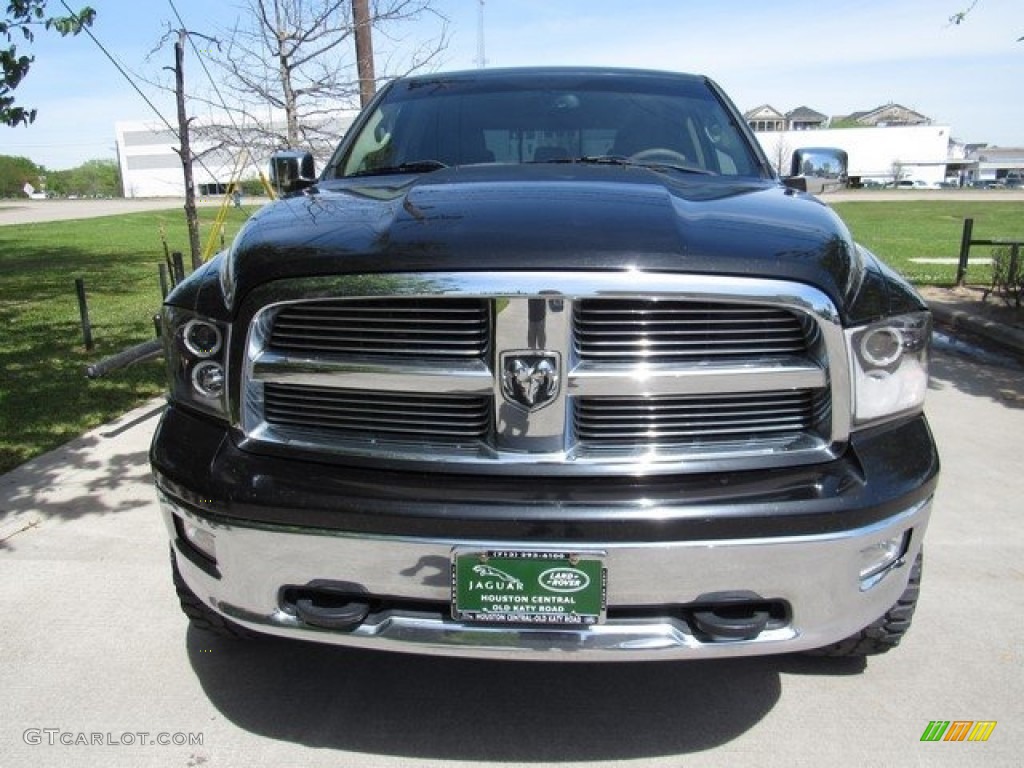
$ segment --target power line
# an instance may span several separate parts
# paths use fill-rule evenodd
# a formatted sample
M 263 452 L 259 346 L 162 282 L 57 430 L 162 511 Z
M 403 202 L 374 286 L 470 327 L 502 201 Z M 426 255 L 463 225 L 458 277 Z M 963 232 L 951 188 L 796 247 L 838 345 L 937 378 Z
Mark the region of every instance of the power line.
M 485 0 L 479 0 L 478 13 L 477 46 L 477 67 L 482 69 L 486 67 L 485 45 L 484 32 L 484 10 Z
M 204 60 L 192 36 L 188 31 L 184 21 L 173 0 L 168 0 L 171 9 L 186 35 L 199 63 L 218 98 L 220 104 L 232 125 L 239 139 L 245 153 L 251 163 L 259 169 L 257 162 L 246 142 L 244 134 L 235 120 L 234 116 Z
M 82 26 L 83 30 L 104 54 L 150 108 L 160 119 L 180 142 L 180 137 L 177 131 L 146 95 L 136 84 L 121 65 L 97 38 L 87 26 Z M 61 3 L 70 14 L 74 15 L 76 13 L 70 7 L 65 0 L 61 0 Z
M 202 54 L 185 25 L 184 20 L 174 4 L 174 0 L 167 0 L 185 35 L 188 39 L 188 43 L 193 49 L 200 66 L 206 74 L 206 79 L 210 81 L 210 85 L 213 86 L 213 92 L 217 94 L 217 98 L 223 111 L 239 139 L 239 143 L 242 144 L 242 149 L 259 175 L 264 187 L 269 191 L 270 187 L 263 175 L 263 171 L 261 170 L 250 148 L 245 135 L 239 125 L 234 119 L 234 115 L 228 107 L 227 102 L 217 85 L 207 66 Z M 214 175 L 203 165 L 204 170 L 212 176 Z M 231 178 L 232 183 L 235 180 Z
M 139 87 L 125 69 L 98 39 L 88 27 L 83 26 L 82 29 L 114 66 L 122 76 L 157 116 L 180 144 L 182 140 L 179 132 L 163 115 L 160 111 Z M 206 165 L 201 158 L 190 152 L 192 161 L 197 162 L 210 178 L 217 178 Z M 61 3 L 70 14 L 75 14 L 65 0 L 61 0 Z M 194 44 L 189 36 L 190 41 L 194 48 Z M 177 16 L 177 9 L 173 10 Z

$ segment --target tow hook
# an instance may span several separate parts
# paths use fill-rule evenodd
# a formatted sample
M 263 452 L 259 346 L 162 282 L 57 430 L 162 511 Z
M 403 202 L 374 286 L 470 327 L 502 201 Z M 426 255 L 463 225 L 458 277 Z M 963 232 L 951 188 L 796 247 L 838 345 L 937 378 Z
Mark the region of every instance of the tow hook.
M 292 602 L 296 615 L 305 623 L 312 626 L 339 631 L 347 631 L 358 627 L 366 618 L 370 610 L 369 600 L 363 598 L 364 589 L 351 583 L 316 580 L 303 587 L 297 589 Z
M 763 599 L 755 593 L 747 591 L 713 593 L 701 596 L 698 601 L 702 606 L 692 612 L 693 620 L 699 630 L 710 637 L 713 642 L 722 642 L 752 640 L 765 630 L 771 617 L 768 607 Z

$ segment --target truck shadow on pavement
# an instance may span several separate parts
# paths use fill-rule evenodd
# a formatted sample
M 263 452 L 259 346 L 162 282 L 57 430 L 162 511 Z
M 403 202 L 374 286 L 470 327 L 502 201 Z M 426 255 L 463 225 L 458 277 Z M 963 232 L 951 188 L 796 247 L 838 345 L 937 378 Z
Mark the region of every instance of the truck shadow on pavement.
M 210 702 L 237 727 L 267 737 L 318 748 L 428 759 L 483 760 L 522 762 L 630 759 L 696 752 L 729 742 L 758 724 L 780 699 L 782 674 L 855 675 L 866 669 L 864 661 L 785 656 L 697 662 L 665 662 L 625 664 L 501 662 L 379 653 L 269 638 L 246 643 L 226 640 L 189 628 L 186 644 L 190 662 Z
M 938 344 L 930 362 L 930 389 L 937 391 L 951 387 L 970 396 L 984 398 L 1009 408 L 1024 408 L 1024 364 L 1005 353 L 987 351 L 970 344 L 955 341 Z

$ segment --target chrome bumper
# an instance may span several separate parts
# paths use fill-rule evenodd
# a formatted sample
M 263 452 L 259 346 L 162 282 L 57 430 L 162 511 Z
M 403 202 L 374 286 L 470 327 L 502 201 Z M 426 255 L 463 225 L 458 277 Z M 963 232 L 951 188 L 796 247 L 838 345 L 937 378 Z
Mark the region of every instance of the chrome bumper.
M 540 660 L 615 661 L 746 656 L 807 650 L 827 645 L 853 634 L 883 615 L 905 591 L 911 564 L 919 552 L 931 510 L 930 498 L 880 523 L 844 532 L 809 536 L 648 544 L 588 542 L 581 550 L 604 550 L 608 574 L 607 607 L 687 605 L 704 595 L 726 591 L 746 591 L 789 604 L 789 619 L 749 640 L 710 640 L 680 618 L 609 618 L 605 623 L 591 627 L 480 625 L 457 622 L 441 611 L 413 610 L 372 612 L 356 629 L 332 632 L 307 625 L 280 604 L 282 588 L 325 579 L 357 583 L 369 593 L 414 603 L 451 603 L 450 565 L 453 548 L 524 549 L 523 542 L 448 540 L 351 535 L 277 527 L 228 524 L 202 516 L 160 493 L 161 506 L 181 575 L 192 591 L 210 607 L 240 625 L 265 634 L 372 649 L 476 657 Z M 183 555 L 174 516 L 213 534 L 216 542 L 216 576 Z M 860 578 L 862 550 L 910 530 L 905 554 L 879 576 L 866 581 Z M 528 549 L 566 550 L 566 542 L 530 542 Z

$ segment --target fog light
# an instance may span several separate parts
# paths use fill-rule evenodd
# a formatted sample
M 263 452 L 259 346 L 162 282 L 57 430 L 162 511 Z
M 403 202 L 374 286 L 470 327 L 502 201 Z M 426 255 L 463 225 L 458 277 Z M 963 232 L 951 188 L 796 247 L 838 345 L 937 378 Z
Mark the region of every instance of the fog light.
M 869 588 L 878 582 L 883 574 L 905 554 L 910 531 L 906 531 L 894 537 L 884 540 L 865 548 L 860 551 L 860 567 L 859 576 L 862 590 Z
M 216 561 L 216 554 L 215 535 L 209 531 L 197 526 L 189 521 L 185 520 L 181 522 L 185 540 L 201 553 L 211 560 Z
M 212 361 L 204 361 L 194 368 L 192 374 L 192 381 L 194 389 L 202 396 L 210 399 L 220 397 L 223 391 L 225 379 L 223 365 Z

